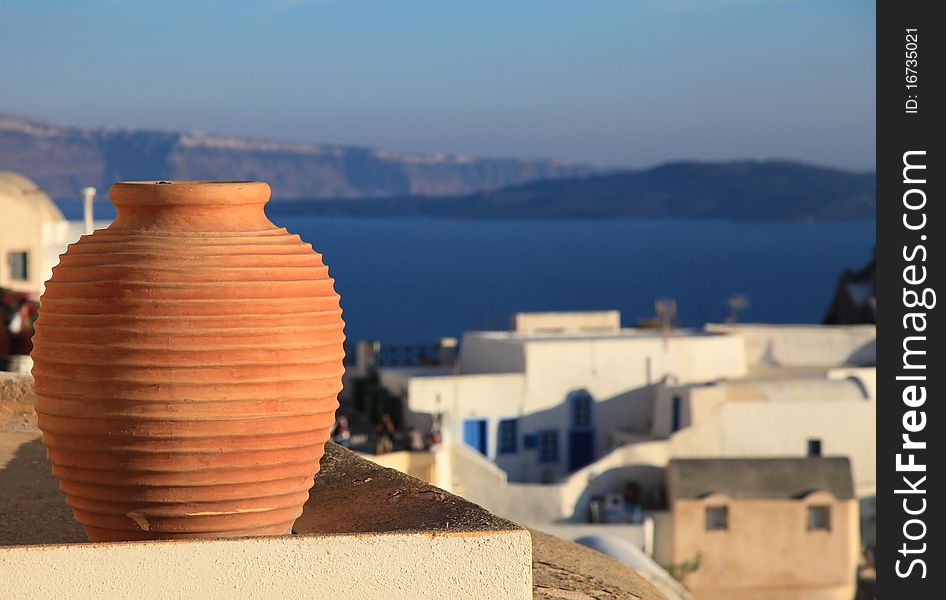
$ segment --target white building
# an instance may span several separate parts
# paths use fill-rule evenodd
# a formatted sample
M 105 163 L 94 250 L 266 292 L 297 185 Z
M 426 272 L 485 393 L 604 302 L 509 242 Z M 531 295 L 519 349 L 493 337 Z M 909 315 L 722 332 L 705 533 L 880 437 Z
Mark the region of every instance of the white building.
M 36 299 L 44 292 L 44 284 L 51 276 L 53 267 L 58 264 L 60 254 L 64 253 L 68 245 L 87 232 L 84 221 L 67 221 L 51 199 L 33 182 L 24 176 L 8 171 L 0 171 L 0 287 L 26 293 Z M 108 222 L 99 222 L 94 225 L 100 227 L 107 226 Z
M 646 432 L 651 426 L 655 386 L 668 377 L 680 383 L 697 383 L 715 379 L 743 377 L 746 373 L 745 349 L 741 336 L 727 332 L 676 331 L 666 334 L 654 330 L 620 329 L 617 320 L 606 326 L 601 319 L 592 319 L 595 327 L 581 332 L 572 325 L 588 318 L 588 313 L 558 315 L 562 327 L 555 327 L 551 319 L 543 315 L 543 328 L 524 331 L 467 333 L 463 339 L 457 375 L 445 370 L 388 368 L 379 370 L 382 384 L 405 401 L 406 421 L 422 430 L 429 428 L 435 415 L 443 415 L 442 427 L 446 442 L 461 440 L 494 461 L 514 481 L 550 482 L 593 462 L 615 446 L 615 436 L 628 430 Z
M 446 444 L 464 442 L 501 467 L 510 482 L 552 482 L 580 469 L 594 469 L 596 479 L 607 469 L 617 481 L 622 470 L 665 466 L 667 459 L 679 457 L 801 456 L 810 454 L 843 455 L 852 459 L 859 496 L 873 494 L 875 387 L 873 326 L 709 326 L 703 331 L 676 330 L 666 334 L 656 330 L 620 329 L 614 320 L 605 328 L 606 319 L 563 313 L 558 328 L 548 314 L 541 317 L 541 331 L 521 317 L 513 321 L 527 325 L 526 331 L 468 333 L 463 340 L 457 370 L 381 368 L 381 384 L 404 401 L 406 422 L 424 430 L 439 414 Z M 584 513 L 584 507 L 572 506 L 565 516 Z M 581 329 L 581 322 L 594 323 L 594 328 Z M 634 457 L 646 448 L 646 457 Z

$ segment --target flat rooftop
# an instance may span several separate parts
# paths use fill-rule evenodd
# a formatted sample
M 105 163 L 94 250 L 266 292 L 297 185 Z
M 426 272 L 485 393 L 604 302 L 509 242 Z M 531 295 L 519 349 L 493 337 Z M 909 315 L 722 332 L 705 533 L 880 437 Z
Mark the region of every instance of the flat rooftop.
M 788 457 L 784 458 L 736 458 L 670 459 L 667 468 L 668 491 L 672 500 L 689 499 L 700 499 L 715 493 L 722 493 L 736 499 L 798 499 L 814 491 L 827 491 L 840 500 L 856 500 L 854 489 L 850 461 L 848 457 Z
M 710 337 L 717 337 L 731 334 L 727 332 L 715 332 L 684 328 L 672 329 L 666 332 L 658 329 L 642 328 L 624 328 L 617 330 L 592 330 L 580 332 L 539 332 L 525 333 L 510 331 L 480 331 L 468 332 L 467 335 L 514 342 L 536 342 L 573 340 L 577 341 L 588 340 L 611 340 L 616 339 L 637 340 L 697 338 Z

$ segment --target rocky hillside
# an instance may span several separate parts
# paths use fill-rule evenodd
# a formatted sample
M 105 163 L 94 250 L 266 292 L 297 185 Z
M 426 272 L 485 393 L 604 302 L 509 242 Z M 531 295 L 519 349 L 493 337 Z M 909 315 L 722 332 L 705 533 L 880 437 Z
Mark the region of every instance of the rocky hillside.
M 723 218 L 735 220 L 802 220 L 869 219 L 874 217 L 876 202 L 875 173 L 857 173 L 785 161 L 741 161 L 718 163 L 683 162 L 667 164 L 649 169 L 558 181 L 544 181 L 514 186 L 494 192 L 487 191 L 476 194 L 469 201 L 484 217 L 512 213 L 523 216 L 625 217 L 646 218 Z
M 382 149 L 299 144 L 213 135 L 204 133 L 104 128 L 90 129 L 66 127 L 43 121 L 0 115 L 0 170 L 13 170 L 32 178 L 53 198 L 76 197 L 79 188 L 90 185 L 103 189 L 113 181 L 149 179 L 258 179 L 271 183 L 274 198 L 287 199 L 353 198 L 463 195 L 536 180 L 591 174 L 591 167 L 547 160 L 473 158 L 462 156 L 403 154 Z
M 414 197 L 361 200 L 356 202 L 278 203 L 270 207 L 270 212 L 304 212 L 314 214 L 392 215 L 408 214 L 463 218 L 471 217 L 494 218 L 701 218 L 755 221 L 865 220 L 875 218 L 876 186 L 874 173 L 856 173 L 785 161 L 743 161 L 719 163 L 672 163 L 649 169 L 564 179 L 539 181 L 450 198 L 431 199 Z

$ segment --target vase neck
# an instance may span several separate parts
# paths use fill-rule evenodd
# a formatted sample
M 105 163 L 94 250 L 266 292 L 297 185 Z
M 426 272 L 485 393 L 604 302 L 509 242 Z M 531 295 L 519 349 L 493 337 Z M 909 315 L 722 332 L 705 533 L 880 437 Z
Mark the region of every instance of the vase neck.
M 125 229 L 193 232 L 256 231 L 275 227 L 265 215 L 264 206 L 270 195 L 270 187 L 264 182 L 197 181 L 150 181 L 146 182 L 123 182 L 112 185 L 108 194 L 116 209 L 116 217 L 112 229 Z

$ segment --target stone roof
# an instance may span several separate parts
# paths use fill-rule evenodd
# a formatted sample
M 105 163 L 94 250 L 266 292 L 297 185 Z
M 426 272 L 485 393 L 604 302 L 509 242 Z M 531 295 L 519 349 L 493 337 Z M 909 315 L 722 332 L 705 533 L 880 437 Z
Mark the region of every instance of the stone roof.
M 827 491 L 840 500 L 849 500 L 855 497 L 850 461 L 847 457 L 810 457 L 806 458 L 769 458 L 675 459 L 670 461 L 667 468 L 668 491 L 671 501 L 683 499 L 700 499 L 712 494 L 721 493 L 735 499 L 797 499 L 816 491 Z

